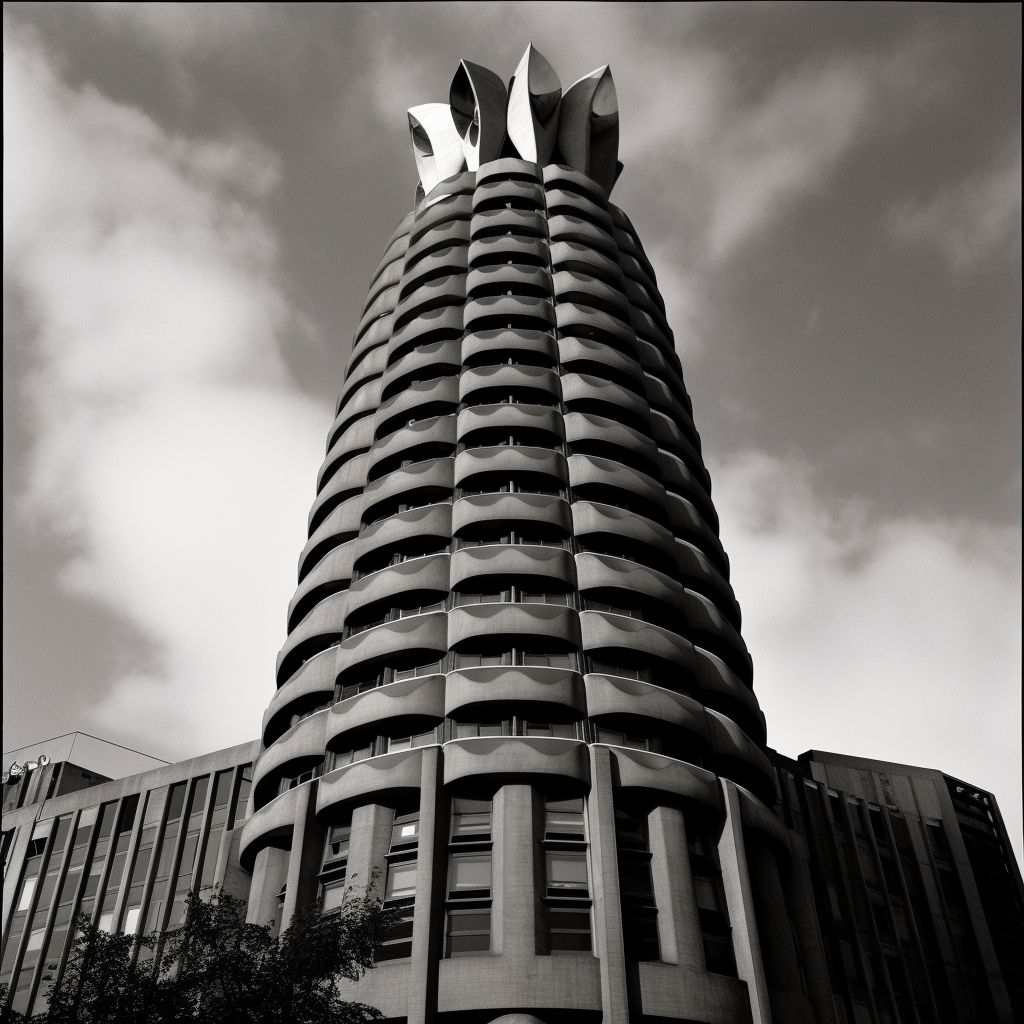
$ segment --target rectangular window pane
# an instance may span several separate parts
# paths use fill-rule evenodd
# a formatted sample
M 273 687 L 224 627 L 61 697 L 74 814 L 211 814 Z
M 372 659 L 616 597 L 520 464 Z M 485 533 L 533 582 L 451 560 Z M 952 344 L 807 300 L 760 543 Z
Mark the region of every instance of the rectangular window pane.
M 386 899 L 408 898 L 415 895 L 416 887 L 417 861 L 410 861 L 392 862 L 388 867 L 388 875 L 386 889 Z
M 490 948 L 490 909 L 474 909 L 472 910 L 450 910 L 448 914 L 447 947 L 446 953 L 448 957 L 488 952 Z
M 556 801 L 546 801 L 545 806 L 546 817 L 545 832 L 547 838 L 564 838 L 576 840 L 582 840 L 584 836 L 583 809 L 583 802 L 582 798 L 572 800 Z
M 573 890 L 584 896 L 588 891 L 588 881 L 586 855 L 581 852 L 552 851 L 547 853 L 548 889 Z
M 452 854 L 451 859 L 451 869 L 449 891 L 453 898 L 461 893 L 482 891 L 489 893 L 491 881 L 491 853 L 467 854 Z
M 340 879 L 324 885 L 322 897 L 323 901 L 322 911 L 325 913 L 338 909 L 342 904 L 344 898 L 345 888 L 345 881 L 344 876 Z
M 490 837 L 491 807 L 490 801 L 481 801 L 462 798 L 454 798 L 453 803 L 452 837 L 454 841 L 467 841 L 473 839 L 482 839 Z

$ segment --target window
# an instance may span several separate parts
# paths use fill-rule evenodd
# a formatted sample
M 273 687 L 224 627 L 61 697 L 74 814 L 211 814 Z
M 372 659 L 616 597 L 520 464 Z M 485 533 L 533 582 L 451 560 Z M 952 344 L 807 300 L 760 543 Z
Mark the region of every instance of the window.
M 452 828 L 451 843 L 460 843 L 489 841 L 491 837 L 491 802 L 487 801 L 462 798 L 454 798 L 452 810 Z
M 477 593 L 457 591 L 454 596 L 456 606 L 492 603 L 528 603 L 572 606 L 571 595 L 565 592 L 549 591 L 541 589 L 541 581 L 537 580 L 531 584 L 532 589 L 525 590 L 516 585 L 500 590 L 494 590 Z
M 505 544 L 547 546 L 565 548 L 567 543 L 563 538 L 534 527 L 527 526 L 517 527 L 510 529 L 479 527 L 471 534 L 457 538 L 457 547 L 466 547 L 485 546 L 495 544 Z
M 395 912 L 397 916 L 388 938 L 376 954 L 377 961 L 384 961 L 405 958 L 411 955 L 417 876 L 417 850 L 419 831 L 419 816 L 418 811 L 395 817 L 392 830 L 392 838 L 388 855 L 384 905 L 385 909 Z
M 687 819 L 687 826 L 690 866 L 701 927 L 706 966 L 708 972 L 737 976 L 729 920 L 722 885 L 716 845 L 712 841 L 709 831 L 703 823 Z
M 333 754 L 333 758 L 328 762 L 330 770 L 342 767 L 373 756 L 373 743 L 372 741 L 359 747 L 335 752 Z
M 583 738 L 583 724 L 575 722 L 554 722 L 529 720 L 516 716 L 502 721 L 486 722 L 456 722 L 449 720 L 446 731 L 446 739 L 458 739 L 479 737 L 516 736 L 548 737 L 574 739 Z
M 436 742 L 436 729 L 431 729 L 420 733 L 409 736 L 394 738 L 387 738 L 387 752 L 392 752 L 411 749 L 421 746 L 432 744 Z
M 466 738 L 482 736 L 500 736 L 504 734 L 503 723 L 499 721 L 491 723 L 465 723 L 459 722 L 453 723 L 453 738 Z
M 652 961 L 661 960 L 657 926 L 657 912 L 653 888 L 646 812 L 634 812 L 616 808 L 616 829 L 620 892 L 622 907 L 625 950 L 627 959 L 638 961 Z
M 455 653 L 454 658 L 454 668 L 459 669 L 477 667 L 526 666 L 552 667 L 575 670 L 574 656 L 570 653 L 526 651 L 522 649 L 513 649 L 486 654 L 474 653 Z
M 652 675 L 649 668 L 633 665 L 629 665 L 619 661 L 613 661 L 589 655 L 587 659 L 588 664 L 587 668 L 589 672 L 635 679 L 646 682 L 652 682 Z
M 454 798 L 452 805 L 452 830 L 450 842 L 445 956 L 454 957 L 488 952 L 490 948 L 491 894 L 491 801 Z
M 656 752 L 661 752 L 661 740 L 656 737 L 640 737 L 598 726 L 596 730 L 597 742 Z
M 346 890 L 347 861 L 351 834 L 351 825 L 339 826 L 330 827 L 326 838 L 323 862 L 320 878 L 322 909 L 324 915 L 341 908 Z
M 545 910 L 547 922 L 548 951 L 552 953 L 575 953 L 588 952 L 592 950 L 591 908 L 582 798 L 566 800 L 545 800 L 544 848 L 546 872 Z
M 358 668 L 350 672 L 346 672 L 336 685 L 334 698 L 335 702 L 348 699 L 361 693 L 401 680 L 445 672 L 445 662 L 443 658 L 435 658 L 429 661 L 420 661 L 426 652 L 418 652 L 412 659 L 406 658 L 399 661 L 394 666 L 374 666 L 368 669 Z

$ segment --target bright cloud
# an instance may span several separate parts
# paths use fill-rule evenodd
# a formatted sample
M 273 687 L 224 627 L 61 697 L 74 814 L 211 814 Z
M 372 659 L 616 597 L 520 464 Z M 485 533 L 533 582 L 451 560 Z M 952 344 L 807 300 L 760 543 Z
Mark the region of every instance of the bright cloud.
M 78 550 L 63 579 L 67 589 L 103 603 L 152 642 L 151 663 L 126 672 L 94 714 L 96 728 L 174 757 L 253 737 L 272 687 L 273 659 L 285 633 L 283 619 L 328 413 L 296 390 L 281 357 L 292 315 L 277 283 L 274 240 L 259 207 L 278 175 L 274 155 L 246 141 L 213 143 L 169 136 L 139 111 L 114 103 L 90 88 L 70 90 L 30 38 L 12 31 L 5 39 L 5 279 L 23 300 L 34 328 L 29 396 L 36 421 L 25 512 Z
M 724 542 L 734 568 L 732 579 L 744 613 L 743 631 L 755 662 L 755 689 L 769 721 L 769 742 L 792 757 L 810 747 L 943 769 L 998 793 L 1011 836 L 1020 836 L 1020 621 L 1020 531 L 982 524 L 913 518 L 880 520 L 854 504 L 834 508 L 813 492 L 808 467 L 753 451 L 711 467 Z

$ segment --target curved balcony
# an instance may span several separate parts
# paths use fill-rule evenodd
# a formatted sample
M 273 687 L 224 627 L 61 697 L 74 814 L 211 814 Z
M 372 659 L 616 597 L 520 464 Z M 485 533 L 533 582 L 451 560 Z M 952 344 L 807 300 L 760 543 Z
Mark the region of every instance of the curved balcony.
M 540 183 L 520 180 L 492 180 L 492 181 L 477 185 L 473 200 L 474 211 L 486 210 L 491 204 L 504 208 L 506 203 L 521 204 L 535 204 L 535 208 L 539 210 L 544 208 L 544 189 Z
M 679 580 L 686 587 L 710 598 L 721 612 L 738 631 L 741 627 L 741 613 L 731 585 L 714 566 L 706 555 L 695 546 L 684 540 L 675 538 Z
M 713 533 L 717 536 L 719 523 L 717 513 L 707 491 L 700 481 L 676 454 L 659 449 L 658 454 L 659 475 L 667 491 L 675 493 L 693 503 L 704 520 L 710 527 Z
M 567 590 L 574 589 L 576 576 L 573 555 L 567 549 L 527 545 L 508 545 L 496 544 L 477 547 L 461 548 L 451 555 L 450 581 L 452 589 L 458 589 L 460 584 L 468 580 L 484 577 L 504 577 L 509 578 L 538 577 L 557 580 L 564 584 Z
M 614 287 L 599 277 L 579 270 L 562 269 L 555 272 L 552 277 L 552 287 L 557 303 L 569 302 L 583 305 L 595 309 L 612 311 L 617 319 L 628 325 L 630 321 L 630 305 L 626 297 L 620 289 Z
M 372 303 L 376 302 L 379 296 L 400 284 L 403 270 L 404 260 L 395 260 L 387 266 L 368 288 L 367 296 L 361 311 L 361 315 L 368 309 Z M 396 298 L 398 293 L 396 288 L 395 294 Z M 396 304 L 392 300 L 391 305 Z
M 692 416 L 691 403 L 685 385 L 677 356 L 670 360 L 668 356 L 651 343 L 639 337 L 637 343 L 637 351 L 641 364 L 646 371 L 668 382 L 671 388 L 680 400 L 688 415 Z
M 353 346 L 350 356 L 346 364 L 345 380 L 358 376 L 359 368 L 365 359 L 374 351 L 386 345 L 391 337 L 392 317 L 389 313 L 373 321 L 365 332 Z
M 375 300 L 368 305 L 361 315 L 354 336 L 354 343 L 357 343 L 372 323 L 383 316 L 393 313 L 396 305 L 398 287 L 394 284 L 392 287 L 379 292 Z
M 506 603 L 495 603 L 455 607 L 448 614 L 448 639 L 450 647 L 473 646 L 493 641 L 498 637 L 510 637 L 525 642 L 543 640 L 553 641 L 561 649 L 578 648 L 581 644 L 579 618 L 575 609 L 562 606 Z
M 362 502 L 361 493 L 350 498 L 334 509 L 312 534 L 300 554 L 298 576 L 300 583 L 329 551 L 355 539 L 359 526 L 359 515 Z
M 551 295 L 552 287 L 550 274 L 545 267 L 520 264 L 497 264 L 470 270 L 466 278 L 466 295 L 472 298 L 500 295 L 509 292 L 521 295 L 540 297 L 547 297 Z
M 487 719 L 489 709 L 499 705 L 516 704 L 524 714 L 536 710 L 537 719 L 545 720 L 552 705 L 570 709 L 582 717 L 587 716 L 587 694 L 581 674 L 566 669 L 532 666 L 469 667 L 448 673 L 444 696 L 446 716 L 465 721 L 474 720 L 474 715 Z
M 384 463 L 401 459 L 404 452 L 428 446 L 432 447 L 449 446 L 453 453 L 456 443 L 456 422 L 454 416 L 444 415 L 417 421 L 375 441 L 369 453 L 367 475 L 371 480 L 383 474 L 377 467 Z
M 261 733 L 266 744 L 266 734 L 271 723 L 280 724 L 274 720 L 286 714 L 290 717 L 290 708 L 297 705 L 305 707 L 314 706 L 333 697 L 335 686 L 335 666 L 336 656 L 334 650 L 330 649 L 308 660 L 295 675 L 276 691 L 263 717 Z
M 547 239 L 547 219 L 542 211 L 501 208 L 487 211 L 475 212 L 472 219 L 471 238 L 475 241 L 492 237 L 510 235 Z
M 382 386 L 382 401 L 386 400 L 412 383 L 419 381 L 458 375 L 462 362 L 461 345 L 457 338 L 432 342 L 407 351 L 384 372 Z
M 582 373 L 602 379 L 608 379 L 623 383 L 639 397 L 645 398 L 644 374 L 635 359 L 603 343 L 587 338 L 570 337 L 562 336 L 558 341 L 559 359 L 564 372 Z
M 665 317 L 665 312 L 661 298 L 656 292 L 653 296 L 634 279 L 624 277 L 625 293 L 632 307 L 642 311 L 652 318 L 666 336 L 671 336 L 671 330 Z
M 750 790 L 766 803 L 773 807 L 777 798 L 775 773 L 767 756 L 746 734 L 741 727 L 726 716 L 710 708 L 706 710 L 712 763 L 719 774 L 731 779 Z
M 364 736 L 369 732 L 403 735 L 403 729 L 407 727 L 409 733 L 420 731 L 442 721 L 445 716 L 445 675 L 434 674 L 391 683 L 344 700 L 331 709 L 326 728 L 326 743 L 334 749 L 346 749 L 343 738 L 347 736 Z
M 466 402 L 478 391 L 504 391 L 522 393 L 536 392 L 547 399 L 548 403 L 557 403 L 561 393 L 559 375 L 551 370 L 539 367 L 519 365 L 498 365 L 464 370 L 459 380 L 459 401 Z
M 350 424 L 343 434 L 338 437 L 327 454 L 318 474 L 317 483 L 317 494 L 341 465 L 358 455 L 369 450 L 373 442 L 373 416 L 365 416 Z
M 407 295 L 419 288 L 423 282 L 440 275 L 444 272 L 466 274 L 468 249 L 464 241 L 459 240 L 454 244 L 434 251 L 421 259 L 401 277 L 402 291 Z
M 698 805 L 706 812 L 711 812 L 718 820 L 725 816 L 719 783 L 714 774 L 694 765 L 655 753 L 613 746 L 608 748 L 614 757 L 617 789 L 640 791 L 649 798 L 653 796 L 658 802 L 664 802 L 664 793 Z M 622 793 L 622 800 L 629 800 L 629 793 Z
M 737 785 L 740 807 L 740 817 L 743 828 L 757 832 L 773 841 L 788 857 L 791 849 L 789 835 L 781 819 L 753 794 Z
M 347 598 L 347 591 L 342 591 L 328 596 L 316 606 L 288 636 L 277 658 L 276 680 L 279 687 L 294 674 L 304 662 L 342 639 Z
M 466 297 L 466 275 L 461 272 L 446 277 L 429 281 L 404 297 L 394 309 L 393 331 L 397 333 L 403 326 L 421 315 L 450 306 L 462 306 Z
M 388 265 L 404 256 L 408 243 L 408 231 L 415 218 L 415 211 L 410 211 L 403 219 L 389 241 L 382 257 L 371 276 L 371 288 Z
M 649 409 L 646 400 L 618 384 L 588 374 L 566 373 L 561 376 L 562 401 L 573 411 L 593 412 L 624 423 L 649 435 L 651 431 Z
M 247 871 L 252 872 L 257 854 L 267 846 L 290 850 L 297 813 L 296 805 L 302 793 L 300 788 L 294 788 L 278 796 L 252 814 L 242 826 L 239 849 L 239 857 L 242 867 Z
M 321 777 L 317 791 L 316 817 L 327 824 L 340 818 L 346 806 L 358 804 L 377 803 L 395 807 L 417 797 L 421 784 L 423 747 L 410 750 L 386 754 L 359 761 L 335 770 Z
M 707 494 L 711 494 L 711 482 L 700 453 L 686 434 L 674 420 L 663 412 L 655 409 L 651 411 L 652 435 L 660 445 L 678 456 L 698 479 Z
M 560 450 L 511 445 L 466 449 L 455 457 L 454 477 L 456 486 L 472 488 L 472 479 L 482 474 L 542 474 L 558 481 L 563 488 L 568 482 L 568 472 L 565 458 Z
M 434 537 L 447 540 L 451 538 L 452 506 L 446 502 L 419 508 L 411 509 L 366 527 L 363 533 L 355 543 L 354 561 L 357 563 L 373 552 L 386 547 L 397 547 L 417 537 Z
M 434 380 L 412 384 L 404 391 L 381 403 L 376 414 L 376 437 L 382 438 L 407 425 L 413 419 L 424 419 L 455 412 L 459 401 L 459 382 L 457 377 L 442 377 Z
M 703 519 L 690 501 L 672 492 L 666 492 L 671 526 L 674 535 L 692 543 L 707 555 L 727 580 L 729 575 L 729 563 L 720 540 Z
M 345 640 L 337 649 L 336 675 L 340 676 L 357 665 L 380 663 L 390 657 L 421 651 L 436 655 L 439 661 L 448 650 L 447 632 L 448 628 L 446 612 L 438 611 L 382 624 Z
M 563 214 L 587 220 L 610 236 L 614 230 L 612 218 L 603 206 L 573 191 L 555 186 L 546 188 L 546 205 L 549 217 Z
M 595 590 L 617 590 L 650 598 L 678 611 L 681 621 L 686 614 L 687 602 L 684 588 L 673 578 L 656 570 L 622 558 L 592 553 L 580 553 L 575 556 L 579 593 Z
M 543 406 L 529 406 L 509 404 L 497 404 L 488 406 L 475 406 L 462 409 L 458 414 L 457 425 L 458 438 L 464 439 L 475 431 L 505 429 L 512 431 L 519 429 L 545 431 L 560 443 L 563 438 L 562 429 L 562 418 L 557 409 Z
M 568 182 L 574 191 L 579 192 L 587 196 L 596 204 L 603 207 L 608 207 L 607 196 L 602 188 L 593 180 L 584 174 L 567 165 L 554 163 L 546 165 L 543 169 L 545 188 L 559 188 L 558 182 Z
M 636 340 L 632 327 L 609 313 L 570 301 L 558 300 L 555 307 L 555 321 L 561 335 L 574 335 L 593 338 L 615 347 L 635 358 L 636 352 Z
M 557 241 L 550 244 L 550 263 L 556 272 L 563 270 L 575 270 L 598 277 L 622 292 L 626 286 L 625 279 L 616 259 L 610 258 L 597 250 L 577 242 L 565 241 Z
M 625 498 L 626 506 L 652 519 L 668 521 L 668 503 L 666 493 L 661 483 L 648 475 L 618 462 L 591 456 L 574 454 L 567 459 L 570 483 L 575 493 L 584 498 L 595 497 L 609 491 L 620 492 Z
M 300 721 L 260 755 L 254 767 L 253 774 L 254 809 L 258 809 L 266 805 L 272 797 L 280 779 L 285 775 L 294 776 L 302 773 L 322 761 L 326 746 L 327 714 L 325 710 Z
M 410 245 L 405 254 L 405 272 L 416 266 L 423 257 L 437 250 L 449 247 L 459 242 L 467 245 L 470 240 L 470 220 L 462 219 L 441 223 L 426 231 L 415 243 Z
M 505 157 L 485 162 L 481 164 L 476 174 L 477 187 L 494 180 L 518 180 L 541 181 L 540 167 L 536 163 L 519 158 Z
M 388 346 L 388 363 L 393 362 L 406 352 L 416 347 L 436 341 L 461 337 L 463 327 L 462 322 L 462 304 L 457 304 L 424 311 L 391 335 Z
M 323 600 L 332 593 L 347 589 L 351 580 L 354 549 L 354 544 L 350 543 L 330 549 L 302 579 L 288 607 L 288 632 L 293 631 L 317 603 Z
M 687 590 L 685 594 L 686 615 L 688 626 L 688 635 L 693 642 L 721 658 L 746 684 L 752 685 L 753 669 L 751 659 L 741 635 L 710 599 L 700 594 Z
M 587 712 L 590 718 L 613 717 L 619 719 L 630 717 L 646 718 L 659 723 L 666 723 L 699 738 L 705 749 L 709 741 L 708 727 L 704 707 L 697 701 L 689 697 L 643 681 L 598 673 L 588 673 L 585 677 Z
M 586 219 L 568 214 L 561 213 L 550 217 L 548 221 L 549 236 L 552 242 L 565 241 L 579 243 L 593 248 L 612 259 L 617 258 L 618 252 L 615 240 L 611 235 Z
M 577 740 L 534 737 L 477 737 L 449 741 L 444 746 L 444 787 L 454 793 L 492 792 L 503 785 L 521 783 L 537 785 L 543 777 L 548 777 L 548 787 L 568 792 L 585 793 L 590 789 L 590 770 L 587 744 Z
M 552 495 L 495 493 L 467 496 L 457 499 L 452 507 L 452 534 L 456 535 L 468 526 L 482 523 L 503 524 L 541 523 L 549 527 L 554 527 L 568 535 L 571 531 L 573 518 L 572 507 L 563 498 Z
M 510 259 L 514 263 L 522 262 L 540 266 L 547 266 L 547 242 L 545 238 L 519 235 L 500 235 L 491 237 L 475 239 L 468 247 L 468 265 L 473 268 L 501 263 L 507 264 Z
M 699 687 L 698 697 L 706 707 L 721 711 L 734 721 L 740 723 L 745 732 L 757 742 L 763 744 L 766 738 L 765 720 L 755 695 L 750 687 L 745 685 L 718 657 L 695 646 L 698 663 Z
M 362 492 L 366 483 L 366 474 L 369 456 L 364 452 L 344 463 L 330 479 L 316 497 L 308 516 L 308 531 L 311 535 L 334 509 L 348 499 Z
M 633 260 L 641 267 L 653 288 L 648 288 L 649 291 L 657 292 L 657 280 L 655 272 L 646 254 L 636 238 L 635 234 L 632 229 L 624 230 L 616 225 L 613 232 L 614 238 L 619 250 L 621 264 L 624 256 L 627 260 Z
M 668 529 L 652 520 L 615 506 L 597 502 L 578 500 L 572 504 L 573 531 L 577 539 L 592 534 L 605 534 L 615 537 L 622 537 L 651 549 L 667 558 L 669 566 L 675 566 L 675 539 Z
M 387 345 L 381 344 L 369 350 L 365 356 L 346 379 L 336 404 L 336 413 L 342 409 L 359 388 L 363 387 L 370 379 L 381 376 L 384 370 L 387 352 Z
M 360 609 L 384 600 L 398 598 L 409 593 L 428 591 L 446 597 L 449 590 L 449 554 L 435 554 L 409 560 L 396 565 L 385 567 L 358 580 L 349 589 L 346 615 L 350 618 Z
M 333 447 L 336 442 L 353 422 L 375 411 L 380 403 L 381 378 L 375 378 L 359 389 L 339 412 L 329 432 L 328 450 Z
M 630 322 L 637 336 L 653 342 L 659 347 L 666 351 L 674 351 L 674 336 L 671 330 L 665 331 L 661 326 L 650 314 L 643 310 L 631 306 L 631 313 Z
M 486 365 L 490 362 L 503 362 L 511 355 L 530 356 L 523 361 L 554 367 L 559 359 L 557 345 L 551 333 L 524 328 L 501 328 L 470 333 L 462 341 L 462 363 L 467 367 Z
M 547 298 L 522 295 L 494 295 L 468 300 L 463 309 L 463 322 L 466 330 L 475 331 L 516 327 L 544 331 L 555 323 L 555 310 Z
M 679 669 L 680 685 L 687 688 L 698 680 L 697 656 L 691 643 L 676 633 L 631 617 L 608 612 L 582 611 L 579 616 L 583 645 L 586 652 L 620 650 L 635 655 L 639 654 Z
M 369 483 L 362 494 L 362 521 L 372 523 L 378 520 L 388 507 L 404 495 L 412 495 L 415 491 L 433 501 L 452 494 L 455 460 L 449 457 L 438 459 L 430 459 L 396 470 Z M 426 500 L 415 504 L 428 504 Z
M 452 221 L 461 220 L 469 220 L 472 214 L 473 204 L 473 192 L 458 192 L 443 197 L 418 212 L 409 230 L 410 245 L 414 245 L 426 233 Z
M 592 413 L 570 412 L 564 415 L 565 440 L 571 446 L 585 446 L 589 443 L 621 449 L 625 457 L 629 457 L 638 468 L 645 467 L 655 471 L 659 464 L 657 448 L 653 441 L 640 432 L 609 418 Z

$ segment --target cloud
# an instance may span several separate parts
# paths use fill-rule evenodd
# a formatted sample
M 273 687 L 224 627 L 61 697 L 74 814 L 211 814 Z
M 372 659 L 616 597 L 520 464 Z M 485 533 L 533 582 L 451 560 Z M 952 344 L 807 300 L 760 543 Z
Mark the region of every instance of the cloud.
M 31 332 L 27 389 L 34 431 L 23 510 L 39 528 L 69 543 L 76 552 L 62 578 L 68 591 L 100 602 L 136 628 L 152 644 L 149 663 L 129 667 L 92 714 L 98 731 L 174 757 L 252 738 L 273 688 L 272 674 L 316 467 L 330 412 L 297 391 L 281 355 L 295 318 L 278 283 L 275 239 L 260 209 L 279 175 L 275 154 L 244 140 L 214 142 L 170 136 L 141 112 L 108 99 L 90 87 L 74 90 L 63 83 L 33 37 L 5 25 L 5 279 L 27 310 Z
M 732 579 L 745 616 L 743 630 L 755 664 L 755 688 L 770 725 L 769 743 L 792 757 L 811 747 L 940 769 L 996 792 L 1012 836 L 1020 836 L 1020 530 L 972 521 L 913 518 L 880 519 L 858 503 L 831 504 L 815 493 L 808 465 L 751 451 L 711 467 L 724 544 L 734 567 Z
M 1001 252 L 1020 251 L 1021 189 L 1021 162 L 1019 136 L 1010 153 L 989 169 L 942 190 L 927 202 L 906 202 L 891 210 L 890 228 L 896 238 L 908 243 L 935 246 L 956 272 L 968 271 L 988 257 Z

